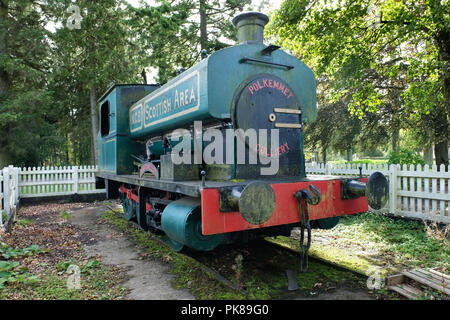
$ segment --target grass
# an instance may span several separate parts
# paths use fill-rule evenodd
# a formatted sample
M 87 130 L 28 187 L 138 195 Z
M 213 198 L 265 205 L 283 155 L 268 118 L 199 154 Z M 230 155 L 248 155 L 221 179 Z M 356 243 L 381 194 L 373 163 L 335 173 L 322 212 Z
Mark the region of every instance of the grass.
M 0 299 L 40 300 L 101 300 L 122 299 L 126 291 L 124 288 L 116 284 L 123 280 L 108 267 L 102 264 L 97 268 L 92 270 L 88 273 L 81 275 L 80 279 L 81 289 L 68 289 L 67 281 L 70 275 L 65 273 L 57 273 L 49 271 L 42 275 L 38 281 L 31 285 L 27 285 L 19 283 L 8 286 L 7 290 L 0 291 Z M 74 264 L 81 263 L 75 261 Z
M 210 252 L 190 252 L 194 258 L 175 252 L 169 247 L 163 245 L 155 239 L 156 236 L 138 229 L 115 212 L 109 211 L 104 214 L 104 219 L 115 226 L 122 232 L 126 233 L 136 244 L 155 258 L 170 265 L 171 271 L 175 276 L 174 284 L 176 288 L 189 288 L 197 299 L 246 299 L 246 296 L 220 283 L 203 271 L 201 265 L 217 270 L 220 274 L 244 289 L 250 299 L 290 299 L 290 295 L 313 296 L 319 293 L 340 287 L 365 288 L 365 278 L 353 273 L 332 267 L 317 261 L 310 261 L 308 273 L 301 272 L 298 255 L 294 253 L 291 254 L 262 242 L 253 242 L 243 247 L 237 245 L 221 246 Z M 299 287 L 299 292 L 288 292 L 286 270 L 293 270 Z
M 415 221 L 407 221 L 400 219 L 394 219 L 380 213 L 372 212 L 358 215 L 341 217 L 340 223 L 331 230 L 313 230 L 314 234 L 330 240 L 326 242 L 312 242 L 311 255 L 328 260 L 344 267 L 350 268 L 361 273 L 367 274 L 375 267 L 380 267 L 387 273 L 397 272 L 403 269 L 412 268 L 441 268 L 450 264 L 450 248 L 447 243 L 430 236 L 430 232 L 422 223 Z M 279 241 L 290 247 L 298 248 L 297 241 L 282 237 Z
M 29 219 L 24 218 L 24 219 L 17 220 L 16 223 L 18 226 L 22 226 L 25 227 L 29 226 L 33 224 L 33 221 Z
M 272 246 L 262 241 L 253 241 L 244 246 L 232 245 L 219 248 L 209 253 L 198 253 L 198 260 L 217 269 L 226 277 L 242 287 L 249 293 L 249 297 L 253 299 L 289 299 L 314 296 L 320 293 L 343 287 L 354 289 L 360 289 L 365 287 L 365 278 L 353 273 L 327 265 L 319 261 L 309 260 L 308 272 L 301 272 L 299 256 L 297 253 L 282 250 L 276 246 Z M 293 270 L 300 291 L 290 292 L 286 290 L 288 285 L 286 271 Z
M 360 159 L 358 160 L 349 161 L 345 160 L 340 160 L 328 161 L 328 163 L 333 164 L 375 164 L 379 165 L 380 164 L 384 164 L 388 163 L 388 159 Z
M 64 210 L 64 211 L 61 212 L 61 217 L 67 220 L 70 220 L 71 218 L 70 212 L 69 214 L 68 212 Z
M 68 252 L 72 260 L 54 263 L 55 253 L 53 249 L 40 247 L 37 243 L 23 248 L 10 246 L 0 241 L 0 299 L 5 300 L 45 300 L 49 299 L 54 300 L 119 299 L 123 299 L 126 290 L 119 285 L 123 280 L 122 271 L 118 267 L 103 265 L 99 260 L 85 260 L 81 244 Z M 36 223 L 30 223 L 28 219 L 21 219 L 17 229 L 24 230 L 32 224 L 34 228 Z M 75 289 L 71 288 L 68 284 L 70 279 L 79 279 L 80 287 Z M 47 254 L 54 258 L 48 259 Z M 79 271 L 74 273 L 70 270 Z
M 35 245 L 25 248 L 12 248 L 2 243 L 2 258 L 7 260 L 0 261 L 0 299 L 29 300 L 33 299 L 40 300 L 53 300 L 120 299 L 124 297 L 125 289 L 118 284 L 123 280 L 118 272 L 109 266 L 102 265 L 100 261 L 94 260 L 83 261 L 79 260 L 68 261 L 49 267 L 45 262 L 41 265 L 45 271 L 37 274 L 30 272 L 26 265 L 32 260 L 38 260 L 37 255 L 46 252 Z M 80 270 L 79 276 L 81 288 L 76 289 L 70 289 L 68 285 L 68 280 L 72 275 L 67 272 L 70 265 L 75 266 Z
M 371 212 L 352 216 L 344 216 L 336 227 L 330 230 L 313 230 L 313 234 L 318 240 L 327 239 L 319 241 L 313 241 L 310 250 L 310 256 L 325 260 L 342 267 L 353 270 L 367 276 L 373 275 L 377 270 L 383 278 L 401 271 L 419 268 L 434 268 L 441 272 L 448 274 L 450 264 L 449 227 L 445 228 L 421 223 L 417 221 L 410 221 L 392 218 L 380 213 Z M 295 250 L 299 250 L 298 240 L 284 237 L 279 237 L 272 241 Z M 374 291 L 381 299 L 398 299 L 397 295 L 385 288 Z M 424 288 L 425 295 L 420 299 L 441 299 L 442 295 L 436 292 L 429 292 Z
M 333 232 L 340 235 L 345 241 L 353 241 L 365 243 L 376 246 L 384 257 L 391 257 L 392 261 L 404 266 L 423 267 L 440 267 L 442 260 L 450 262 L 450 248 L 447 246 L 441 248 L 442 243 L 434 238 L 427 235 L 427 231 L 424 225 L 416 221 L 407 221 L 400 219 L 394 219 L 380 213 L 368 213 L 350 217 L 343 217 L 340 223 Z
M 0 262 L 0 299 L 11 299 L 28 300 L 32 299 L 41 300 L 70 300 L 74 299 L 78 300 L 91 299 L 119 299 L 123 297 L 125 289 L 119 285 L 122 280 L 120 275 L 111 267 L 103 265 L 97 260 L 92 260 L 84 261 L 80 260 L 66 261 L 50 267 L 45 263 L 41 264 L 45 271 L 38 273 L 29 272 L 27 265 L 30 261 L 35 261 L 39 259 L 38 255 L 46 253 L 48 251 L 40 249 L 36 244 L 26 248 L 12 248 L 2 242 L 1 251 L 2 260 Z M 77 289 L 71 289 L 68 285 L 68 280 L 72 275 L 67 272 L 70 265 L 74 266 L 80 270 L 79 275 L 81 288 Z

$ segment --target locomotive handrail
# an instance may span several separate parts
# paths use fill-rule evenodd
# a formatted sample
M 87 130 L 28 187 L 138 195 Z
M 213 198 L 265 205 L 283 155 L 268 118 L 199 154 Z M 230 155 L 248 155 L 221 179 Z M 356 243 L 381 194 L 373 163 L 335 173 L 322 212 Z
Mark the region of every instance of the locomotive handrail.
M 244 63 L 248 61 L 260 63 L 276 66 L 284 67 L 288 69 L 289 70 L 294 69 L 294 66 L 290 65 L 281 64 L 267 61 L 258 59 L 252 58 L 245 56 L 238 62 L 243 63 Z

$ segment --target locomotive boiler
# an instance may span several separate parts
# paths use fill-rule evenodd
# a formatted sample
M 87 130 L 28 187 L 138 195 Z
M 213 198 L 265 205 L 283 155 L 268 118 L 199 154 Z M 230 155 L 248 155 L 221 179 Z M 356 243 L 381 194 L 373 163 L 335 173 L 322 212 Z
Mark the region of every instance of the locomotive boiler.
M 264 45 L 263 33 L 269 17 L 261 13 L 250 12 L 238 15 L 232 20 L 237 29 L 239 43 L 211 54 L 189 69 L 181 73 L 164 85 L 113 85 L 99 100 L 100 123 L 98 136 L 99 158 L 98 186 L 105 185 L 108 198 L 121 198 L 126 219 L 136 219 L 141 228 L 164 232 L 173 249 L 180 250 L 185 246 L 198 250 L 211 250 L 223 243 L 243 241 L 264 235 L 289 235 L 292 228 L 300 226 L 310 240 L 311 228 L 332 228 L 342 215 L 366 212 L 369 205 L 377 210 L 385 205 L 387 194 L 387 181 L 381 173 L 375 173 L 367 179 L 306 175 L 303 141 L 303 125 L 317 119 L 315 75 L 303 62 L 274 45 Z M 309 243 L 301 246 L 307 250 Z M 179 162 L 180 158 L 191 160 Z

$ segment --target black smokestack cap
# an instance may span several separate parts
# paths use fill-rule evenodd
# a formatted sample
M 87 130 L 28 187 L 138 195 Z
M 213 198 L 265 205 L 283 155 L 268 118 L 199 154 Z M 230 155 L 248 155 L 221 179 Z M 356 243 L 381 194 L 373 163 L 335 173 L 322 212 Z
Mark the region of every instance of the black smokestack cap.
M 264 37 L 264 29 L 265 25 L 269 22 L 268 16 L 262 13 L 258 12 L 245 12 L 247 13 L 242 13 L 233 18 L 232 22 L 236 27 L 238 31 L 238 42 L 241 43 L 245 42 L 256 43 L 263 43 Z

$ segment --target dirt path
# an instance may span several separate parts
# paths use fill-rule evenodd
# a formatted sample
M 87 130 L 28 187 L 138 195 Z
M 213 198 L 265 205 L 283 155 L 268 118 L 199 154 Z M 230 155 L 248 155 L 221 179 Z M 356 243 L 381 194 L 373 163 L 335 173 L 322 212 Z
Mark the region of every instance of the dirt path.
M 106 264 L 115 265 L 126 268 L 127 272 L 127 281 L 121 284 L 131 292 L 125 298 L 132 299 L 162 299 L 166 300 L 185 299 L 195 299 L 193 295 L 187 290 L 178 290 L 173 288 L 170 284 L 173 278 L 168 272 L 168 267 L 159 261 L 154 261 L 147 259 L 141 260 L 142 252 L 124 235 L 115 230 L 109 224 L 101 223 L 102 214 L 109 209 L 102 205 L 98 206 L 78 209 L 69 210 L 71 216 L 70 223 L 84 230 L 93 237 L 84 242 L 84 248 L 89 256 L 94 257 L 102 257 L 102 261 Z M 352 289 L 340 288 L 329 292 L 320 294 L 314 297 L 304 297 L 294 293 L 287 299 L 326 300 L 350 300 L 355 299 L 360 300 L 375 299 L 366 290 L 360 289 Z
M 88 231 L 93 236 L 84 247 L 89 256 L 101 256 L 102 260 L 105 264 L 116 265 L 126 268 L 128 280 L 121 285 L 131 291 L 125 298 L 139 300 L 147 299 L 156 300 L 166 300 L 195 299 L 188 290 L 178 290 L 173 288 L 170 283 L 174 277 L 168 273 L 168 267 L 160 262 L 147 259 L 145 260 L 140 260 L 140 250 L 129 240 L 124 235 L 119 233 L 106 224 L 98 223 L 104 212 L 109 209 L 103 206 L 98 206 L 69 211 L 71 215 L 70 223 Z

